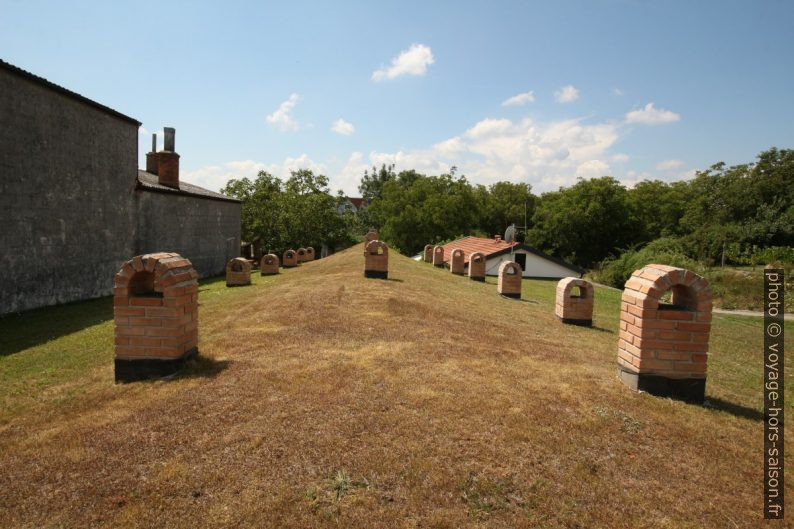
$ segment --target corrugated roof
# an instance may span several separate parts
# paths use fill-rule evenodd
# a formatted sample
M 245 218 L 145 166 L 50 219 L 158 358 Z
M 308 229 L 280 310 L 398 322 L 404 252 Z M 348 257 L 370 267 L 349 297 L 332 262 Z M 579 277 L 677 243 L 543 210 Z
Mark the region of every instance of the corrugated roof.
M 448 264 L 450 260 L 452 250 L 459 248 L 464 251 L 464 266 L 468 266 L 471 254 L 477 252 L 481 252 L 485 255 L 486 259 L 500 255 L 509 252 L 512 248 L 517 249 L 521 249 L 565 267 L 580 274 L 584 273 L 584 270 L 561 259 L 548 255 L 537 249 L 523 243 L 517 242 L 509 243 L 502 240 L 474 237 L 469 236 L 459 239 L 443 245 L 444 251 L 444 263 Z
M 150 191 L 194 196 L 209 199 L 226 201 L 239 203 L 240 201 L 217 192 L 211 191 L 184 181 L 179 182 L 179 189 L 175 189 L 170 187 L 159 184 L 159 180 L 158 176 L 143 170 L 138 170 L 138 188 L 143 190 Z
M 48 80 L 4 61 L 0 58 L 0 68 L 36 83 L 71 98 L 86 104 L 111 115 L 134 124 L 140 127 L 140 122 L 111 108 L 101 104 L 77 93 L 67 89 Z

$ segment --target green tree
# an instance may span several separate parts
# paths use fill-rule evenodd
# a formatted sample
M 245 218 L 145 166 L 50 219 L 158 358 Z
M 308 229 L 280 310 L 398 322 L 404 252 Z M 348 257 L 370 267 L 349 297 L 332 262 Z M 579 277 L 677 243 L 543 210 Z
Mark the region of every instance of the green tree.
M 581 266 L 589 267 L 612 254 L 635 243 L 637 222 L 631 214 L 626 188 L 612 177 L 602 177 L 589 180 L 580 179 L 574 186 L 541 195 L 533 217 L 533 227 L 528 234 L 528 242 L 546 251 L 563 257 Z
M 632 214 L 638 220 L 637 235 L 639 242 L 648 242 L 658 238 L 683 235 L 684 230 L 680 222 L 686 210 L 688 202 L 691 198 L 691 187 L 688 182 L 683 181 L 668 183 L 657 180 L 650 181 L 646 180 L 638 183 L 634 188 L 628 190 L 627 198 Z
M 530 184 L 524 183 L 513 183 L 505 181 L 501 181 L 493 184 L 487 188 L 481 185 L 477 186 L 475 193 L 477 199 L 479 214 L 478 228 L 490 236 L 497 234 L 502 234 L 509 225 L 514 224 L 518 227 L 523 227 L 526 221 L 531 221 L 535 208 L 536 196 L 532 194 Z
M 476 202 L 472 187 L 464 177 L 458 177 L 448 174 L 437 176 L 427 176 L 411 171 L 405 171 L 384 183 L 381 197 L 373 202 L 369 208 L 376 218 L 383 219 L 380 228 L 381 237 L 404 253 L 414 253 L 420 250 L 425 244 L 443 240 L 467 233 L 476 228 L 478 216 Z
M 284 182 L 262 170 L 253 182 L 246 178 L 229 181 L 221 192 L 242 200 L 242 237 L 250 241 L 259 236 L 264 250 L 280 253 L 286 249 L 311 246 L 318 249 L 324 244 L 334 247 L 353 240 L 343 217 L 337 211 L 338 200 L 329 193 L 327 176 L 316 175 L 310 170 L 291 171 L 291 177 Z

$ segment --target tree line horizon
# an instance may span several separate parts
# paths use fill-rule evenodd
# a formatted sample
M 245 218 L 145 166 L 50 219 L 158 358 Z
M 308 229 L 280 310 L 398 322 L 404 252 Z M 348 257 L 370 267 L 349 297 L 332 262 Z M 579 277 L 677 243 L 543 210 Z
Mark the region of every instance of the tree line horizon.
M 264 250 L 276 251 L 303 246 L 339 248 L 357 241 L 368 227 L 378 227 L 381 239 L 402 253 L 413 255 L 426 246 L 470 235 L 489 237 L 502 233 L 512 224 L 523 228 L 526 211 L 527 231 L 519 230 L 520 241 L 587 269 L 608 267 L 644 251 L 666 264 L 684 265 L 696 262 L 708 267 L 716 263 L 751 264 L 760 259 L 794 261 L 794 150 L 771 148 L 760 153 L 754 162 L 730 166 L 720 161 L 686 181 L 643 180 L 630 189 L 611 176 L 577 180 L 575 184 L 535 195 L 530 184 L 499 181 L 490 185 L 472 184 L 454 168 L 442 175 L 425 175 L 411 169 L 396 172 L 393 164 L 365 171 L 358 186 L 366 207 L 356 213 L 337 211 L 346 198 L 341 191 L 332 196 L 327 176 L 304 169 L 295 171 L 284 181 L 262 170 L 255 179 L 231 179 L 221 191 L 242 201 L 242 237 L 249 240 L 259 237 Z

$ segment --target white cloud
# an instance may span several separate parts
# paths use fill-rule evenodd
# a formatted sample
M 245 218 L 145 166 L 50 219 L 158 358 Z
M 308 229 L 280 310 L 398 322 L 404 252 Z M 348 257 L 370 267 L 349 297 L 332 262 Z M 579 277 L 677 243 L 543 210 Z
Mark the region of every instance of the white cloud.
M 479 122 L 465 132 L 465 136 L 472 138 L 479 138 L 507 132 L 513 125 L 512 121 L 508 119 L 492 119 L 488 118 Z
M 610 169 L 609 165 L 604 161 L 595 159 L 597 160 L 589 160 L 579 165 L 576 170 L 576 176 L 584 178 L 593 178 L 607 175 Z
M 540 192 L 575 183 L 577 177 L 591 178 L 609 174 L 612 157 L 608 151 L 618 138 L 619 124 L 608 123 L 587 125 L 576 119 L 542 124 L 529 119 L 514 121 L 506 119 L 483 119 L 462 133 L 424 148 L 386 152 L 372 151 L 366 156 L 359 152 L 353 153 L 342 169 L 331 177 L 332 182 L 349 194 L 356 193 L 356 187 L 364 171 L 374 166 L 395 164 L 395 171 L 411 169 L 427 174 L 439 174 L 448 172 L 453 164 L 474 183 L 490 184 L 500 180 L 531 183 L 536 191 Z
M 612 91 L 614 96 L 615 96 L 619 97 L 625 95 L 625 92 L 619 88 L 615 87 Z
M 521 106 L 527 103 L 535 101 L 534 91 L 529 91 L 527 92 L 518 94 L 509 98 L 502 102 L 502 106 Z
M 381 81 L 387 79 L 393 79 L 402 75 L 425 75 L 428 66 L 434 63 L 434 59 L 431 48 L 422 44 L 412 44 L 408 49 L 403 51 L 391 60 L 391 67 L 382 67 L 373 72 L 371 79 L 375 81 Z
M 579 91 L 572 85 L 567 85 L 558 89 L 560 90 L 555 91 L 554 96 L 557 102 L 566 103 L 576 101 L 579 97 Z
M 296 93 L 292 93 L 287 100 L 281 103 L 277 109 L 271 114 L 267 116 L 266 121 L 272 125 L 276 126 L 282 130 L 297 130 L 298 124 L 290 114 L 290 113 L 297 103 L 299 99 L 299 95 Z
M 328 174 L 328 167 L 324 164 L 313 160 L 305 153 L 297 157 L 288 157 L 279 163 L 265 163 L 260 161 L 248 160 L 229 161 L 218 165 L 205 166 L 195 170 L 184 172 L 181 178 L 188 182 L 211 190 L 218 191 L 231 179 L 240 179 L 244 177 L 254 180 L 259 171 L 265 171 L 284 180 L 290 177 L 290 170 L 309 169 L 316 173 Z
M 623 153 L 617 153 L 612 156 L 612 161 L 618 163 L 623 163 L 629 160 L 629 156 L 627 154 Z
M 684 166 L 685 164 L 683 161 L 675 159 L 668 160 L 662 161 L 656 164 L 656 169 L 662 171 L 666 171 L 671 170 L 678 169 Z
M 466 149 L 460 137 L 457 136 L 437 143 L 433 146 L 432 150 L 447 158 L 453 158 L 463 153 Z
M 339 134 L 346 135 L 350 135 L 355 131 L 355 127 L 350 123 L 339 117 L 333 124 L 331 130 Z
M 682 119 L 680 115 L 672 111 L 654 107 L 654 103 L 651 102 L 641 109 L 628 112 L 625 117 L 627 123 L 633 123 L 650 124 L 650 125 L 676 122 Z

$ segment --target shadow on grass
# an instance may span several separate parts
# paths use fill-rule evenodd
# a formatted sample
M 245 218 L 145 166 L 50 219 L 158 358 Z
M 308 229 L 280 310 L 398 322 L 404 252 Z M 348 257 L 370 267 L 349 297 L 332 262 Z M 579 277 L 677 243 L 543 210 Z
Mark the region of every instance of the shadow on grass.
M 0 317 L 0 357 L 8 356 L 113 319 L 113 296 L 107 296 L 100 298 L 35 309 L 15 314 L 10 314 Z M 225 288 L 225 276 L 222 275 L 199 279 L 200 292 Z
M 102 298 L 31 310 L 22 313 L 6 315 L 0 318 L 0 357 L 11 355 L 27 349 L 81 330 L 113 319 L 113 299 L 110 295 Z
M 737 404 L 715 397 L 708 396 L 703 406 L 708 409 L 713 409 L 726 412 L 738 417 L 745 418 L 759 422 L 764 420 L 764 416 L 763 411 Z
M 604 333 L 615 334 L 615 330 L 602 327 L 594 326 L 590 326 L 589 328 L 596 331 Z
M 499 294 L 500 297 L 507 300 L 537 305 L 539 302 L 534 300 L 519 298 L 514 298 L 512 297 Z
M 396 278 L 392 278 L 391 277 L 387 278 L 388 281 L 392 281 L 401 283 L 405 281 L 404 280 Z
M 223 371 L 228 368 L 231 362 L 228 360 L 216 360 L 209 357 L 199 354 L 195 356 L 186 362 L 183 368 L 178 375 L 181 378 L 214 378 Z

